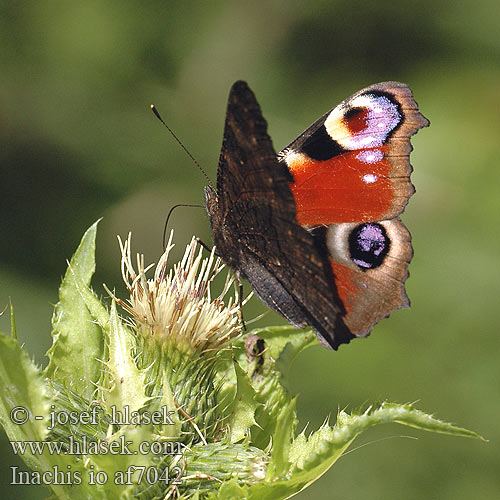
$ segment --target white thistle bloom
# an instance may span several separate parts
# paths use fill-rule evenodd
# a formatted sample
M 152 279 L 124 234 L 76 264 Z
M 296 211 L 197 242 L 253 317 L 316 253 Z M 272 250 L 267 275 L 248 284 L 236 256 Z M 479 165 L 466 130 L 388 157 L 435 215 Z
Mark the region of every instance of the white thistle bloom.
M 240 302 L 237 290 L 225 305 L 223 300 L 230 290 L 235 278 L 228 274 L 222 291 L 218 297 L 212 300 L 210 287 L 213 280 L 222 270 L 224 266 L 220 258 L 214 256 L 214 249 L 208 258 L 202 258 L 202 249 L 194 237 L 188 245 L 181 261 L 168 270 L 167 265 L 169 254 L 174 245 L 172 242 L 173 232 L 171 232 L 167 247 L 156 266 L 152 280 L 146 278 L 146 273 L 154 264 L 145 268 L 143 255 L 137 254 L 137 273 L 134 268 L 131 257 L 131 234 L 124 243 L 119 239 L 122 256 L 121 261 L 122 276 L 130 295 L 128 302 L 118 301 L 132 316 L 134 327 L 143 333 L 149 333 L 161 341 L 171 341 L 187 344 L 202 351 L 220 348 L 241 331 L 241 319 Z

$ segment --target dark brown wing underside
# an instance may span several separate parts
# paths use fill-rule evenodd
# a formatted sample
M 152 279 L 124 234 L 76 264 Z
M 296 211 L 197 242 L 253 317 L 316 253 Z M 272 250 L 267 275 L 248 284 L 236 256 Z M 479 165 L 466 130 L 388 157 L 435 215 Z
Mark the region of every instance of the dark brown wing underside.
M 222 150 L 220 156 L 217 180 L 217 205 L 207 205 L 215 244 L 223 260 L 246 277 L 261 300 L 297 327 L 312 326 L 322 341 L 335 349 L 353 337 L 340 318 L 344 311 L 336 295 L 333 279 L 328 280 L 325 265 L 310 234 L 296 222 L 294 201 L 289 185 L 291 178 L 286 166 L 278 162 L 271 140 L 267 134 L 267 126 L 253 93 L 244 82 L 236 82 L 230 92 Z

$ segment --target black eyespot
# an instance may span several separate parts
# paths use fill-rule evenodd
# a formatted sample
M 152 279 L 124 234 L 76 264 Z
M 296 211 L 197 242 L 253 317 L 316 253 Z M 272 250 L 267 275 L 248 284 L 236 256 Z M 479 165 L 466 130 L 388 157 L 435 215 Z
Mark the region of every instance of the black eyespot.
M 319 161 L 325 161 L 341 154 L 346 151 L 335 141 L 329 136 L 324 125 L 322 125 L 309 137 L 305 140 L 300 149 L 304 153 L 308 155 L 311 159 Z
M 349 236 L 349 248 L 351 259 L 360 269 L 364 271 L 375 268 L 381 265 L 390 248 L 390 240 L 383 226 L 377 223 L 366 223 L 358 226 L 352 230 Z

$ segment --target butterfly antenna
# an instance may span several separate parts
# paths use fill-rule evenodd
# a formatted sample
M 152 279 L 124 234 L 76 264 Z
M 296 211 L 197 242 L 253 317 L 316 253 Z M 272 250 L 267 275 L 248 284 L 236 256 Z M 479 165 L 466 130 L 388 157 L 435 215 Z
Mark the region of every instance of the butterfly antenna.
M 179 207 L 189 207 L 206 208 L 202 205 L 194 204 L 177 204 L 173 206 L 172 206 L 167 215 L 164 227 L 163 236 L 162 243 L 163 241 L 163 251 L 165 251 L 166 247 L 166 238 L 168 223 L 171 216 L 174 210 Z
M 198 168 L 202 173 L 206 179 L 210 187 L 213 189 L 212 183 L 210 179 L 204 170 L 199 163 L 184 145 L 169 126 L 166 123 L 162 118 L 155 106 L 151 103 L 150 107 L 153 112 L 158 119 L 165 127 L 181 147 L 191 159 Z

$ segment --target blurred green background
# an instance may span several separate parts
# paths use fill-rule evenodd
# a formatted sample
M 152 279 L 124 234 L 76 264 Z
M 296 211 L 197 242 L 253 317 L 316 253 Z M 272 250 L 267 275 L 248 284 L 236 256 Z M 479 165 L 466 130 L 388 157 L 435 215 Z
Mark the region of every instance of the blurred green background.
M 317 347 L 296 360 L 293 389 L 300 393 L 299 416 L 315 429 L 327 415 L 380 399 L 402 402 L 419 400 L 418 407 L 485 435 L 489 443 L 422 433 L 395 426 L 375 429 L 355 444 L 367 444 L 347 455 L 298 499 L 500 499 L 500 341 L 499 337 L 500 117 L 500 5 L 497 0 L 365 2 L 339 0 L 246 2 L 221 0 L 180 2 L 62 1 L 2 2 L 0 38 L 0 169 L 0 309 L 11 297 L 16 309 L 20 339 L 38 363 L 45 363 L 44 353 L 50 344 L 50 318 L 61 275 L 84 230 L 98 217 L 105 217 L 99 228 L 95 289 L 103 294 L 102 282 L 122 292 L 116 236 L 133 232 L 133 246 L 151 262 L 159 257 L 164 218 L 174 203 L 202 203 L 204 179 L 147 108 L 151 101 L 214 179 L 229 87 L 236 79 L 247 79 L 261 103 L 276 149 L 283 147 L 321 114 L 358 89 L 378 81 L 399 80 L 408 83 L 431 126 L 414 137 L 413 180 L 417 190 L 403 217 L 413 236 L 415 252 L 407 287 L 413 308 L 396 312 L 378 325 L 368 339 L 356 341 L 334 353 Z M 49 496 L 43 487 L 8 487 L 10 465 L 21 465 L 1 433 L 0 497 L 27 500 Z M 179 253 L 193 233 L 210 242 L 208 222 L 202 209 L 179 209 L 172 218 Z M 246 310 L 247 319 L 265 310 L 255 298 Z M 269 313 L 259 324 L 280 324 L 282 319 Z M 0 328 L 8 331 L 8 318 L 1 317 Z

